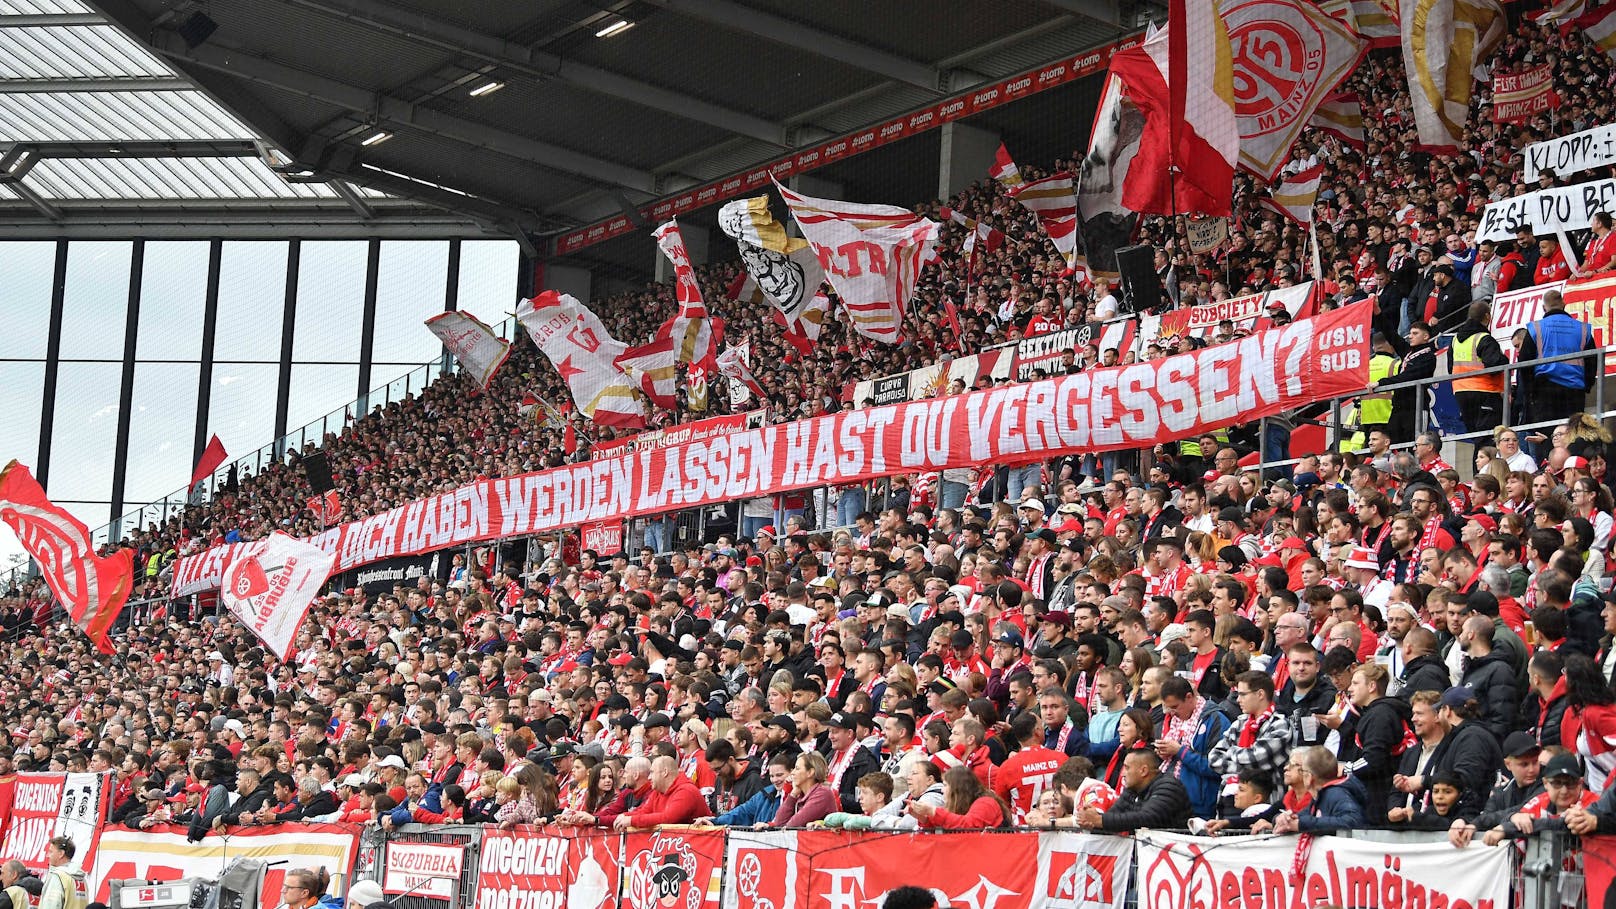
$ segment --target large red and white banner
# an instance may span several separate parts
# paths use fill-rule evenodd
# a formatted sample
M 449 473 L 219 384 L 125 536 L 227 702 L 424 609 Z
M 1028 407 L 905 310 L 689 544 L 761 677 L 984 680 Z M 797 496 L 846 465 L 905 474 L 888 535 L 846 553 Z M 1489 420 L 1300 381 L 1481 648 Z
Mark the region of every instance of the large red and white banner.
M 854 909 L 881 904 L 886 893 L 900 886 L 921 884 L 936 893 L 939 905 L 968 906 L 974 909 L 1121 909 L 1126 900 L 1133 845 L 1127 838 L 1068 832 L 849 833 L 832 830 L 733 832 L 729 838 L 722 909 Z
M 287 659 L 300 626 L 312 600 L 331 573 L 334 559 L 330 553 L 308 543 L 278 532 L 263 540 L 243 545 L 224 567 L 221 594 L 221 603 L 280 659 Z
M 1314 293 L 1314 281 L 1301 284 L 1170 311 L 1159 316 L 1145 316 L 1140 319 L 1139 344 L 1141 350 L 1150 343 L 1173 345 L 1181 335 L 1202 338 L 1212 335 L 1219 324 L 1228 320 L 1235 331 L 1249 331 L 1261 325 L 1268 315 L 1268 307 L 1275 302 L 1283 305 L 1288 315 L 1294 319 L 1310 314 Z
M 87 525 L 48 500 L 44 489 L 25 466 L 13 459 L 0 473 L 0 519 L 14 531 L 23 547 L 40 567 L 45 583 L 75 623 L 104 654 L 113 652 L 106 633 L 126 603 L 133 584 L 133 551 L 122 547 L 105 559 L 98 556 Z
M 452 311 L 437 315 L 425 320 L 425 324 L 462 366 L 475 377 L 481 387 L 486 388 L 494 375 L 510 354 L 510 342 L 498 337 L 489 326 L 468 313 Z
M 19 773 L 15 780 L 9 821 L 0 840 L 0 861 L 16 859 L 35 871 L 48 867 L 46 848 L 52 837 L 66 836 L 74 840 L 76 861 L 83 867 L 90 867 L 96 852 L 96 835 L 106 820 L 111 792 L 110 772 L 98 773 Z
M 1494 75 L 1492 80 L 1494 120 L 1500 122 L 1523 123 L 1535 116 L 1558 106 L 1558 97 L 1554 88 L 1554 64 L 1545 63 L 1516 73 Z
M 231 827 L 228 836 L 211 835 L 198 842 L 187 841 L 185 827 L 171 825 L 140 832 L 112 826 L 102 833 L 93 863 L 86 861 L 83 867 L 89 870 L 89 889 L 92 901 L 109 902 L 109 881 L 129 879 L 163 882 L 194 876 L 214 881 L 231 861 L 244 857 L 267 862 L 260 893 L 278 895 L 286 873 L 292 869 L 322 867 L 334 876 L 350 874 L 358 849 L 360 827 L 356 825 L 328 824 L 289 824 L 263 827 Z
M 1553 282 L 1499 295 L 1494 299 L 1489 330 L 1512 361 L 1516 354 L 1512 341 L 1514 332 L 1543 317 L 1543 296 L 1551 290 L 1561 292 L 1566 313 L 1590 325 L 1597 346 L 1608 351 L 1605 360 L 1604 371 L 1607 376 L 1616 375 L 1616 276 L 1576 282 Z
M 568 385 L 579 412 L 603 425 L 639 428 L 645 425 L 644 404 L 636 398 L 632 384 L 615 362 L 627 349 L 627 345 L 613 338 L 599 317 L 573 296 L 552 291 L 545 291 L 517 305 L 516 317 Z
M 1333 836 L 1313 837 L 1309 845 L 1296 837 L 1221 837 L 1213 839 L 1147 831 L 1139 833 L 1136 857 L 1138 909 L 1183 909 L 1187 906 L 1239 906 L 1243 909 L 1289 909 L 1294 906 L 1447 906 L 1456 909 L 1506 909 L 1510 904 L 1510 866 L 1514 850 L 1475 843 L 1462 851 L 1445 842 L 1391 844 Z
M 623 835 L 589 828 L 542 827 L 507 830 L 487 829 L 478 857 L 478 882 L 475 909 L 599 909 L 616 905 L 621 879 L 621 867 L 617 859 Z
M 1362 301 L 1334 311 L 1256 332 L 1239 340 L 1165 358 L 932 399 L 865 408 L 517 476 L 484 480 L 325 531 L 310 542 L 335 556 L 339 572 L 374 561 L 483 540 L 531 535 L 598 521 L 615 520 L 826 485 L 840 485 L 887 476 L 1082 453 L 1147 447 L 1360 391 L 1367 385 L 1370 302 Z M 192 590 L 218 584 L 228 547 L 180 559 L 174 583 Z

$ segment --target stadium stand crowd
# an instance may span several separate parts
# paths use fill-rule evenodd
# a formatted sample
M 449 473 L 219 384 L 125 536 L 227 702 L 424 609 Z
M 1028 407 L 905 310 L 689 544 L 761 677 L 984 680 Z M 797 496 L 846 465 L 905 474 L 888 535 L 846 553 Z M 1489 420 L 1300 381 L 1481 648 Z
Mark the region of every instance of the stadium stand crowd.
M 1615 600 L 1606 593 L 1613 515 L 1608 429 L 1582 411 L 1600 365 L 1592 359 L 1517 372 L 1512 400 L 1558 428 L 1527 434 L 1493 388 L 1461 403 L 1471 429 L 1496 431 L 1468 483 L 1442 457 L 1439 436 L 1414 432 L 1417 394 L 1396 384 L 1434 372 L 1433 320 L 1462 339 L 1485 333 L 1491 295 L 1564 275 L 1553 240 L 1471 244 L 1481 206 L 1525 190 L 1516 151 L 1528 142 L 1610 121 L 1611 66 L 1581 35 L 1521 24 L 1494 56 L 1498 68 L 1551 59 L 1559 69 L 1563 107 L 1521 128 L 1494 124 L 1477 98 L 1466 154 L 1442 158 L 1417 151 L 1399 58 L 1377 53 L 1352 77 L 1367 116 L 1367 149 L 1309 136 L 1293 165 L 1328 162 L 1318 232 L 1334 284 L 1327 305 L 1374 296 L 1383 396 L 1363 406 L 1366 451 L 1304 458 L 1280 476 L 1260 471 L 1249 426 L 1106 465 L 1078 457 L 1047 463 L 1017 488 L 949 474 L 861 501 L 849 528 L 804 518 L 675 553 L 583 554 L 579 565 L 457 562 L 450 576 L 372 598 L 336 590 L 311 609 L 289 664 L 275 662 L 238 623 L 173 603 L 125 629 L 108 659 L 58 620 L 37 583 L 9 592 L 3 611 L 0 771 L 116 769 L 115 822 L 135 828 L 182 823 L 196 839 L 229 826 L 317 820 L 645 826 L 677 822 L 903 828 L 1051 825 L 1120 831 L 1144 827 L 1294 831 L 1387 826 L 1499 841 L 1546 829 L 1616 832 Z M 833 323 L 808 359 L 784 343 L 766 310 L 727 301 L 737 264 L 704 267 L 704 292 L 735 338 L 750 338 L 773 421 L 840 409 L 852 383 L 1049 328 L 1112 316 L 1109 290 L 1077 284 L 1024 210 L 985 180 L 948 204 L 1003 229 L 1011 239 L 970 275 L 953 229 L 923 283 L 902 347 L 871 347 Z M 560 425 L 540 425 L 518 405 L 526 395 L 565 399 L 559 378 L 524 340 L 486 394 L 452 375 L 323 439 L 348 520 L 484 477 L 524 472 L 587 456 L 588 442 L 569 454 Z M 160 599 L 175 555 L 224 541 L 317 530 L 297 454 L 134 536 L 145 598 Z M 1233 239 L 1219 254 L 1191 257 L 1155 223 L 1168 307 L 1305 280 L 1304 232 L 1258 207 L 1260 191 L 1242 180 Z M 596 303 L 619 339 L 640 340 L 673 311 L 672 288 L 655 286 Z M 1616 267 L 1603 224 L 1581 258 L 1584 272 Z M 946 293 L 961 305 L 965 338 L 953 339 L 938 303 Z M 1473 344 L 1482 363 L 1505 361 L 1496 341 Z

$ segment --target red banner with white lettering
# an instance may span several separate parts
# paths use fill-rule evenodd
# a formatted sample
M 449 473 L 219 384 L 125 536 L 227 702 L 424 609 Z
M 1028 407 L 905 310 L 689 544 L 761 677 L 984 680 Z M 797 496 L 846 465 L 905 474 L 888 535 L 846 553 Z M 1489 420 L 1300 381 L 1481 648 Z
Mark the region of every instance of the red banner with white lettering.
M 1559 100 L 1554 88 L 1555 73 L 1553 64 L 1545 63 L 1516 73 L 1495 74 L 1492 79 L 1494 114 L 1494 120 L 1498 122 L 1523 123 L 1537 115 L 1559 106 Z
M 624 839 L 620 909 L 718 909 L 724 868 L 726 833 L 725 828 L 663 828 L 655 831 L 638 831 L 627 833 Z
M 887 891 L 911 884 L 931 889 L 941 905 L 982 909 L 1051 909 L 1080 906 L 1090 909 L 1121 909 L 1126 899 L 1133 847 L 1130 839 L 1070 832 L 850 833 L 832 830 L 750 832 L 736 830 L 729 837 L 723 909 L 855 909 L 880 905 Z
M 536 827 L 507 830 L 487 829 L 479 854 L 478 881 L 475 909 L 597 909 L 616 904 L 621 875 L 617 857 L 623 834 L 587 828 Z
M 336 572 L 389 558 L 486 540 L 524 536 L 580 525 L 888 476 L 1112 450 L 1144 448 L 1363 390 L 1367 385 L 1369 301 L 1364 301 L 1327 313 L 1256 332 L 1236 341 L 1160 359 L 926 400 L 871 407 L 523 475 L 485 480 L 328 530 L 310 541 L 336 557 Z M 178 561 L 173 582 L 176 595 L 216 588 L 228 548 L 219 547 Z
M 14 781 L 9 821 L 0 840 L 0 861 L 16 859 L 31 869 L 42 870 L 48 866 L 46 849 L 50 838 L 67 835 L 76 845 L 75 862 L 85 868 L 92 867 L 98 832 L 106 820 L 111 792 L 110 772 L 100 773 L 18 773 Z

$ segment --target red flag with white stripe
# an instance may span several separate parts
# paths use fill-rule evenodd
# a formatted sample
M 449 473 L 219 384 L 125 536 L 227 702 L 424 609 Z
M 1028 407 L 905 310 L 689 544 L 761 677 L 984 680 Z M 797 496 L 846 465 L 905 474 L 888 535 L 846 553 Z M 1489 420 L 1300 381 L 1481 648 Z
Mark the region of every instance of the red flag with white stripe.
M 1308 123 L 1308 128 L 1336 136 L 1348 145 L 1363 150 L 1366 144 L 1362 111 L 1358 95 L 1353 92 L 1340 92 L 1327 97 L 1314 112 Z
M 989 171 L 990 176 L 998 182 L 1005 191 L 1013 194 L 1024 182 L 1017 166 L 1002 141 L 996 152 L 994 162 Z
M 1077 204 L 1073 178 L 1070 173 L 1060 172 L 1043 179 L 1022 184 L 1012 195 L 1025 208 L 1035 213 L 1046 234 L 1064 258 L 1069 268 L 1075 267 L 1077 255 Z
M 1303 225 L 1310 224 L 1313 219 L 1313 212 L 1325 166 L 1321 163 L 1289 176 L 1270 188 L 1270 196 L 1259 200 L 1263 206 Z
M 677 361 L 687 363 L 699 363 L 714 355 L 714 341 L 711 321 L 686 247 L 676 221 L 671 220 L 656 229 L 654 233 L 660 250 L 674 266 L 676 295 L 678 313 L 662 327 L 662 332 L 673 339 Z

